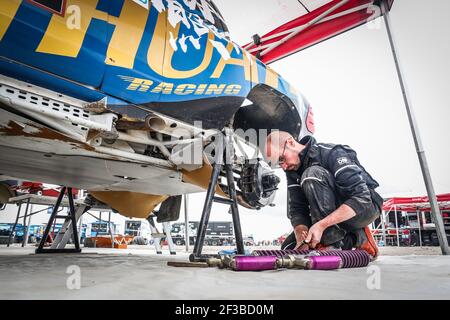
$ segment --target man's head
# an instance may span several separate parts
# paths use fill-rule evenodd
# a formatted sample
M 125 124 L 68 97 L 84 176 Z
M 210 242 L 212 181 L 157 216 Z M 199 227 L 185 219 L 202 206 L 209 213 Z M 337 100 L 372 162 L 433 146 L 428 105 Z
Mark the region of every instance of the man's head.
M 292 171 L 297 170 L 300 166 L 300 162 L 299 153 L 303 150 L 304 146 L 298 143 L 289 133 L 282 131 L 274 131 L 266 138 L 265 153 L 266 159 L 273 165 L 278 163 L 284 171 Z

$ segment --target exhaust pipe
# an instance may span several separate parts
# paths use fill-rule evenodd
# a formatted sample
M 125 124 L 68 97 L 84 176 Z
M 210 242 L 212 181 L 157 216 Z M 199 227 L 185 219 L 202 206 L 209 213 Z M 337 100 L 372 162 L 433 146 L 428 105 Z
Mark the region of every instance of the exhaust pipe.
M 162 131 L 167 128 L 167 123 L 161 118 L 153 115 L 151 116 L 150 116 L 145 119 L 145 124 L 146 128 L 151 130 L 159 132 Z

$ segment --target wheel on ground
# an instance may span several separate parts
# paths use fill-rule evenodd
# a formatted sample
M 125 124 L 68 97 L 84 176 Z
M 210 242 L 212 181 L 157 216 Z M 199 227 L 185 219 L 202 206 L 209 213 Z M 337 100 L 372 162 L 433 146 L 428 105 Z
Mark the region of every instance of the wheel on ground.
M 133 244 L 138 245 L 145 245 L 146 243 L 145 239 L 144 238 L 140 236 L 136 236 L 135 238 L 134 236 L 133 243 Z

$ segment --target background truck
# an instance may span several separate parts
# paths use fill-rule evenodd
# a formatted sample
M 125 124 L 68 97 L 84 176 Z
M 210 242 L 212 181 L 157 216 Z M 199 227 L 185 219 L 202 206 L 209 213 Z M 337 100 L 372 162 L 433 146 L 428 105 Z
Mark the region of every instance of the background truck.
M 154 238 L 153 240 L 151 228 L 149 222 L 145 220 L 125 220 L 125 235 L 133 236 L 133 243 L 140 245 L 153 244 Z
M 410 211 L 412 210 L 402 211 L 390 211 L 386 213 L 384 229 L 386 235 L 384 236 L 380 218 L 376 219 L 374 223 L 375 228 L 372 232 L 378 241 L 383 240 L 383 245 L 397 245 L 397 240 L 400 246 L 439 246 L 439 244 L 435 224 L 433 223 L 430 211 Z M 444 228 L 449 242 L 450 242 L 450 210 L 442 210 L 441 213 L 444 224 Z M 384 243 L 384 239 L 386 239 L 386 243 Z
M 224 221 L 213 221 L 208 223 L 208 225 L 204 242 L 204 245 L 218 246 L 227 245 L 233 245 L 235 240 L 234 235 L 232 222 Z M 175 223 L 172 225 L 171 234 L 173 240 L 176 245 L 185 245 L 185 224 L 181 222 L 182 223 Z M 199 224 L 196 220 L 195 222 L 189 222 L 189 241 L 192 246 L 195 242 L 196 238 Z
M 34 243 L 38 242 L 42 238 L 44 227 L 43 225 L 32 225 L 28 227 L 28 243 Z M 13 223 L 0 223 L 0 244 L 7 244 L 8 239 L 14 225 Z M 18 223 L 15 228 L 15 230 L 11 239 L 11 243 L 20 243 L 23 241 L 24 233 L 24 229 L 23 225 Z
M 436 227 L 432 220 L 431 212 L 428 211 L 418 212 L 419 220 L 417 220 L 417 213 L 411 212 L 407 212 L 403 213 L 405 217 L 402 220 L 403 224 L 409 227 L 410 233 L 409 245 L 417 246 L 421 244 L 429 246 L 439 246 L 439 241 L 437 235 Z M 450 211 L 441 211 L 441 213 L 448 242 L 450 240 Z M 420 233 L 419 230 L 419 223 L 420 225 Z

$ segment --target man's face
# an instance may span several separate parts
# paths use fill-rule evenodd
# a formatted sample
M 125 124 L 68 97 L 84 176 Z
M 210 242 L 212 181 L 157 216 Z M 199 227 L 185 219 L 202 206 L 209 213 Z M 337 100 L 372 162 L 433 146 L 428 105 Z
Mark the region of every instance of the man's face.
M 278 163 L 279 163 L 280 167 L 285 171 L 295 171 L 299 169 L 300 165 L 300 159 L 298 154 L 295 150 L 290 148 L 291 142 L 290 140 L 286 141 L 285 146 L 281 151 Z

